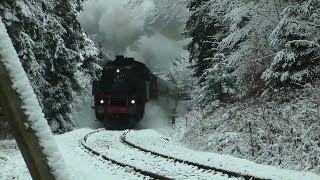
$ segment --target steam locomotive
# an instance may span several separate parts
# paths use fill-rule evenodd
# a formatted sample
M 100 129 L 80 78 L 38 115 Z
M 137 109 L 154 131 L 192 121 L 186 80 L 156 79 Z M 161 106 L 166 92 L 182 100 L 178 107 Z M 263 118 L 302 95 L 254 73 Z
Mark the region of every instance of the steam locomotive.
M 158 101 L 160 96 L 172 96 L 172 93 L 175 91 L 172 85 L 152 73 L 143 63 L 136 61 L 132 58 L 121 56 L 116 56 L 116 60 L 106 63 L 103 69 L 102 74 L 99 80 L 93 82 L 92 90 L 92 94 L 94 97 L 94 106 L 93 106 L 97 120 L 101 121 L 107 129 L 112 129 L 133 128 L 143 117 L 145 110 L 145 104 L 149 101 Z

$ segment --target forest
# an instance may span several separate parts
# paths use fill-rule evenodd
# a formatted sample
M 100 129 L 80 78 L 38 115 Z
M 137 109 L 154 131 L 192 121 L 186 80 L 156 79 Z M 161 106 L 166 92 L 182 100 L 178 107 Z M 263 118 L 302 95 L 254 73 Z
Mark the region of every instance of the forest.
M 163 72 L 166 77 L 190 97 L 188 104 L 190 110 L 187 115 L 189 120 L 187 130 L 183 132 L 181 141 L 190 147 L 196 147 L 202 150 L 217 152 L 249 159 L 259 163 L 319 173 L 320 169 L 320 102 L 320 1 L 314 0 L 152 0 L 154 8 L 147 12 L 147 24 L 160 23 L 162 28 L 177 23 L 182 24 L 179 38 L 187 41 L 180 52 L 188 52 L 168 60 L 172 65 L 167 72 Z M 112 59 L 103 47 L 103 42 L 97 41 L 89 30 L 83 28 L 77 17 L 85 8 L 84 4 L 87 0 L 59 0 L 55 1 L 21 0 L 3 0 L 0 4 L 0 14 L 42 108 L 53 133 L 65 133 L 77 127 L 77 123 L 73 120 L 81 102 L 90 95 L 92 81 L 100 75 L 102 63 L 107 59 Z M 128 11 L 141 7 L 145 0 L 128 0 L 125 5 Z M 10 137 L 7 125 L 0 116 L 0 139 Z M 180 117 L 182 122 L 187 117 Z

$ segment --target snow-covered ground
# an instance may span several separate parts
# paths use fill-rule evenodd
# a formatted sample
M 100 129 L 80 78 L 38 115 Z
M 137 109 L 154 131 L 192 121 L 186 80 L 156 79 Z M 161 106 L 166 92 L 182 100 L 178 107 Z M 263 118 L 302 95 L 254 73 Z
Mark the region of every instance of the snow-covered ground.
M 177 121 L 176 133 L 179 134 L 179 141 L 193 149 L 231 155 L 241 158 L 250 160 L 260 164 L 270 165 L 285 169 L 289 169 L 312 172 L 320 175 L 320 148 L 319 144 L 320 130 L 320 82 L 316 82 L 303 89 L 285 89 L 280 92 L 275 92 L 271 94 L 273 101 L 267 101 L 261 98 L 254 98 L 223 106 L 217 107 L 210 107 L 204 110 L 195 109 L 190 111 L 187 116 L 179 117 Z
M 301 172 L 297 171 L 280 169 L 272 166 L 262 165 L 253 162 L 245 159 L 238 158 L 228 155 L 223 155 L 219 154 L 192 150 L 188 148 L 184 147 L 184 145 L 176 142 L 175 138 L 168 137 L 164 135 L 169 133 L 163 133 L 165 130 L 164 129 L 157 131 L 149 129 L 150 130 L 145 130 L 133 131 L 127 134 L 127 140 L 139 146 L 149 150 L 187 161 L 195 162 L 201 164 L 226 170 L 239 173 L 243 175 L 247 175 L 246 174 L 261 178 L 270 179 L 320 179 L 320 176 L 310 173 Z
M 54 136 L 59 144 L 59 148 L 67 164 L 69 172 L 72 174 L 73 179 L 82 179 L 86 180 L 93 179 L 124 179 L 133 179 L 133 175 L 129 173 L 126 173 L 124 169 L 120 169 L 119 167 L 110 165 L 110 164 L 105 162 L 100 158 L 98 158 L 89 154 L 79 145 L 79 141 L 88 133 L 94 131 L 91 129 L 80 129 L 61 135 Z M 0 179 L 3 180 L 19 179 L 24 180 L 32 179 L 25 164 L 21 155 L 13 139 L 10 141 L 0 141 Z
M 280 169 L 272 166 L 260 165 L 250 161 L 230 156 L 192 150 L 185 147 L 181 144 L 177 142 L 174 136 L 169 137 L 165 135 L 172 134 L 172 128 L 163 128 L 157 130 L 147 129 L 137 130 L 133 130 L 127 133 L 127 140 L 145 148 L 164 154 L 193 162 L 197 162 L 202 164 L 245 174 L 255 175 L 257 177 L 272 179 L 320 179 L 316 174 Z M 107 156 L 124 163 L 139 167 L 141 169 L 159 173 L 167 174 L 176 179 L 226 179 L 228 178 L 217 174 L 201 174 L 201 171 L 193 170 L 178 164 L 171 163 L 165 159 L 160 159 L 123 145 L 120 141 L 120 136 L 127 131 L 110 131 L 102 130 L 88 137 L 87 141 L 87 145 Z M 80 141 L 86 134 L 96 131 L 96 129 L 82 128 L 60 135 L 55 135 L 58 146 L 67 164 L 69 171 L 74 179 L 143 179 L 143 177 L 138 177 L 129 169 L 123 168 L 106 161 L 101 158 L 89 153 L 80 145 Z M 22 179 L 24 180 L 31 179 L 25 164 L 14 140 L 0 141 L 0 179 L 6 180 L 13 179 Z M 188 172 L 191 172 L 188 177 Z
M 226 155 L 221 155 L 214 153 L 203 152 L 191 150 L 184 147 L 173 139 L 165 136 L 155 130 L 147 129 L 145 130 L 135 130 L 128 133 L 127 138 L 128 140 L 148 149 L 182 159 L 224 169 L 257 176 L 258 177 L 274 179 L 320 179 L 320 176 L 310 173 L 306 173 L 295 171 L 279 169 L 271 166 L 260 165 L 250 161 Z M 80 145 L 79 142 L 85 135 L 93 131 L 93 129 L 82 128 L 62 135 L 56 135 L 55 137 L 61 152 L 66 162 L 70 172 L 75 179 L 137 179 L 138 177 L 126 169 L 110 163 L 85 151 Z M 180 174 L 187 174 L 188 170 L 179 169 L 177 164 L 175 167 L 164 159 L 161 163 L 155 161 L 159 160 L 151 156 L 147 156 L 136 150 L 132 150 L 120 143 L 119 138 L 123 131 L 102 131 L 87 141 L 89 146 L 113 158 L 141 168 L 142 169 L 157 172 L 162 172 L 166 173 L 165 167 L 170 171 Z M 0 141 L 0 179 L 31 179 L 18 148 L 13 140 Z M 207 179 L 218 178 L 218 175 L 206 175 L 199 172 L 200 174 L 192 177 L 201 177 Z M 188 179 L 188 176 L 175 176 L 176 179 Z M 197 174 L 196 169 L 192 174 Z M 161 132 L 165 131 L 162 128 Z

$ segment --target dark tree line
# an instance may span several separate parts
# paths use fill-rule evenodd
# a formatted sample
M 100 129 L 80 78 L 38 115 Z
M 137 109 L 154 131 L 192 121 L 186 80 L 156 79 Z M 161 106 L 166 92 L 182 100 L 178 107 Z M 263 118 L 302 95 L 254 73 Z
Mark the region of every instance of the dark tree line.
M 76 19 L 77 10 L 81 9 L 80 5 L 81 1 L 75 1 L 71 0 L 65 1 L 19 0 L 15 1 L 7 0 L 3 0 L 0 5 L 0 14 L 2 17 L 19 57 L 37 95 L 47 119 L 51 127 L 54 132 L 63 132 L 72 129 L 74 124 L 71 119 L 71 112 L 77 108 L 77 99 L 89 90 L 83 86 L 81 81 L 88 77 L 95 78 L 99 70 L 100 52 L 87 37 Z

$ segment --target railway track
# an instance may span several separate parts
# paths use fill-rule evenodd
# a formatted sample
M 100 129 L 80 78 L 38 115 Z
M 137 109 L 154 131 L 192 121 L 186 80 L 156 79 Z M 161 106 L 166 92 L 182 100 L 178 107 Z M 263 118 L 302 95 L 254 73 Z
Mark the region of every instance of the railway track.
M 89 136 L 95 133 L 102 131 L 102 129 L 95 131 L 88 134 L 82 139 L 80 143 L 84 149 L 88 150 L 87 151 L 92 153 L 93 155 L 101 157 L 105 160 L 110 162 L 113 164 L 126 168 L 132 169 L 134 174 L 137 174 L 138 177 L 140 174 L 150 179 L 157 179 L 170 180 L 172 179 L 164 176 L 163 176 L 147 171 L 137 168 L 137 167 L 122 163 L 118 161 L 106 156 L 107 155 L 102 155 L 101 153 L 96 151 L 92 148 L 87 145 L 86 142 Z
M 149 170 L 142 170 L 148 168 L 143 168 L 130 165 L 134 163 L 134 160 L 131 161 L 131 163 L 123 163 L 124 159 L 114 158 L 114 155 L 107 153 L 109 155 L 104 155 L 106 150 L 102 150 L 104 153 L 100 153 L 97 149 L 100 147 L 93 148 L 88 145 L 87 141 L 89 137 L 93 136 L 100 137 L 104 133 L 112 133 L 107 131 L 99 130 L 95 131 L 88 134 L 82 139 L 80 143 L 82 147 L 96 156 L 101 157 L 105 160 L 114 164 L 125 168 L 129 168 L 133 171 L 132 173 L 138 176 L 142 175 L 150 179 L 190 179 L 187 177 L 194 178 L 207 179 L 210 177 L 215 177 L 215 175 L 226 178 L 239 179 L 244 179 L 259 180 L 260 178 L 255 177 L 247 175 L 243 175 L 238 173 L 225 170 L 200 164 L 179 159 L 152 151 L 139 146 L 127 140 L 126 135 L 131 131 L 123 132 L 122 131 L 120 136 L 119 134 L 117 145 L 122 144 L 120 148 L 124 147 L 128 151 L 136 153 L 138 157 L 142 156 L 146 158 L 143 159 L 150 159 L 150 165 L 148 166 Z M 184 176 L 182 178 L 169 170 L 164 170 L 164 168 L 169 168 L 174 166 L 180 174 L 180 169 L 188 169 L 181 172 Z M 160 168 L 162 172 L 156 172 L 156 166 L 164 166 Z M 108 145 L 102 145 L 106 148 L 109 149 Z M 154 166 L 155 169 L 151 169 L 149 168 Z M 156 160 L 157 165 L 153 164 Z M 95 140 L 95 138 L 91 138 L 91 140 Z M 131 159 L 135 159 L 134 157 Z M 134 164 L 136 165 L 140 163 Z M 163 170 L 167 172 L 163 172 Z M 120 134 L 120 132 L 117 133 Z
M 208 170 L 216 172 L 220 172 L 229 176 L 229 177 L 233 177 L 242 178 L 246 180 L 263 180 L 260 178 L 248 175 L 243 175 L 239 173 L 225 170 L 214 167 L 212 167 L 204 165 L 197 163 L 184 160 L 180 159 L 170 156 L 162 154 L 159 153 L 151 150 L 146 149 L 127 140 L 126 137 L 127 133 L 129 133 L 130 132 L 125 132 L 121 137 L 121 141 L 128 146 L 137 149 L 146 153 L 150 153 L 156 156 L 162 157 L 163 158 L 170 159 L 176 162 L 183 163 L 192 166 L 194 166 L 200 169 Z

